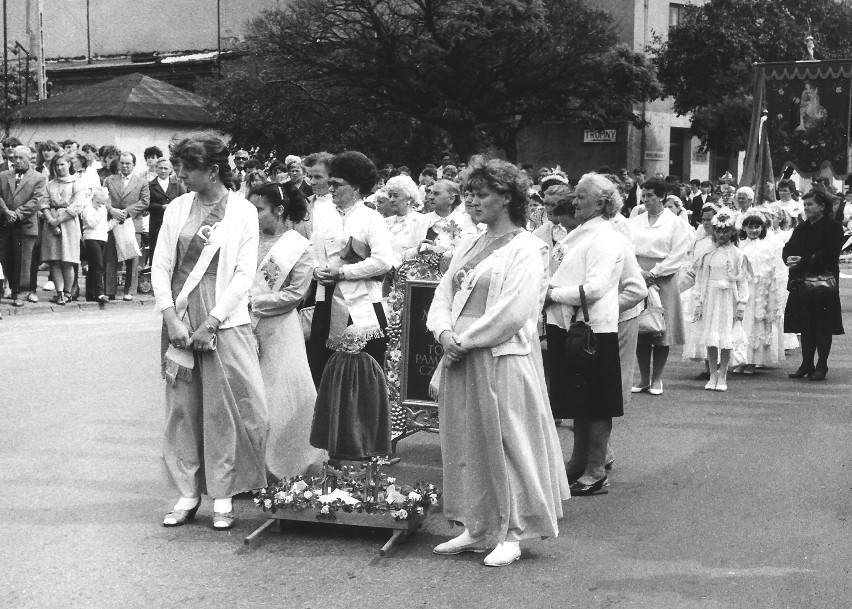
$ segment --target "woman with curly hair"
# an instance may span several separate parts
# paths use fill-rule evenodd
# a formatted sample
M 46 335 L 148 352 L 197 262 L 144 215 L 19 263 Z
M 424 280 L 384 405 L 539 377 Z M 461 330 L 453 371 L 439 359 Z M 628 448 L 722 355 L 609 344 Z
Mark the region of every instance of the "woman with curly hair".
M 388 343 L 384 332 L 387 322 L 381 302 L 381 279 L 393 267 L 394 257 L 390 234 L 383 217 L 377 211 L 365 206 L 363 199 L 372 191 L 378 176 L 375 166 L 369 158 L 357 151 L 345 151 L 334 157 L 329 164 L 329 189 L 334 207 L 329 209 L 315 208 L 312 240 L 317 263 L 313 274 L 318 284 L 308 352 L 309 361 L 315 385 L 319 386 L 326 364 L 339 345 L 345 329 L 352 324 L 365 328 L 368 340 L 364 350 L 383 366 Z
M 234 523 L 232 496 L 266 486 L 265 452 L 268 429 L 266 398 L 247 302 L 256 272 L 259 228 L 257 211 L 241 194 L 231 191 L 232 178 L 226 143 L 216 134 L 204 133 L 173 141 L 170 158 L 188 192 L 172 201 L 166 209 L 152 266 L 152 280 L 157 310 L 163 314 L 163 375 L 166 380 L 167 417 L 163 453 L 168 478 L 180 493 L 180 500 L 162 522 L 165 527 L 181 525 L 194 518 L 204 493 L 213 497 L 213 527 L 218 530 L 231 529 Z
M 521 558 L 520 540 L 558 535 L 557 519 L 562 516 L 562 501 L 570 496 L 561 451 L 549 410 L 537 326 L 547 282 L 547 245 L 525 230 L 529 179 L 509 162 L 473 157 L 466 179 L 473 192 L 472 221 L 485 224 L 487 231 L 460 244 L 434 296 L 426 324 L 443 347 L 443 359 L 438 372 L 439 396 L 442 415 L 441 439 L 444 475 L 444 512 L 450 521 L 460 523 L 466 528 L 460 536 L 434 547 L 434 553 L 443 555 L 484 551 L 490 541 L 498 545 L 485 559 L 486 566 L 505 566 Z

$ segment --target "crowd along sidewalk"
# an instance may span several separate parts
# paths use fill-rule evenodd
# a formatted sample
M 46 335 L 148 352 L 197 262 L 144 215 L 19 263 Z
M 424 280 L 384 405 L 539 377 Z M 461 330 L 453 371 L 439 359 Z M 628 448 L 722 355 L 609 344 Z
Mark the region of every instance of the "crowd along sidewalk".
M 154 300 L 153 293 L 146 293 L 133 294 L 133 301 L 124 301 L 121 294 L 107 304 L 102 307 L 98 302 L 87 302 L 82 291 L 78 301 L 69 301 L 64 305 L 60 305 L 50 302 L 56 292 L 42 289 L 48 279 L 46 271 L 39 271 L 37 296 L 40 302 L 34 303 L 26 301 L 24 307 L 15 307 L 11 298 L 0 298 L 0 316 L 5 317 L 24 315 L 33 315 L 87 311 L 95 311 L 102 308 L 106 310 L 116 307 L 127 308 L 145 306 L 153 306 Z M 84 286 L 85 279 L 81 277 Z

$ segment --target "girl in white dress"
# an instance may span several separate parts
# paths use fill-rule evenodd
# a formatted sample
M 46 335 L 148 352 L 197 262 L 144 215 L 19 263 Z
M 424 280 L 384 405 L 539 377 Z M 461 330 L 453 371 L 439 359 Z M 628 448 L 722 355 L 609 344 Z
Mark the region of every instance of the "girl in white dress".
M 776 263 L 777 251 L 773 239 L 767 238 L 768 222 L 759 211 L 750 211 L 743 217 L 742 230 L 746 238 L 740 242 L 739 247 L 746 257 L 750 266 L 749 293 L 743 320 L 744 340 L 734 353 L 738 371 L 746 374 L 754 374 L 755 367 L 778 363 L 778 336 L 776 330 L 778 315 L 776 275 Z
M 311 242 L 290 226 L 304 220 L 307 212 L 307 200 L 292 182 L 281 184 L 269 183 L 253 188 L 248 198 L 258 211 L 260 234 L 257 271 L 250 296 L 253 329 L 259 345 L 261 369 L 269 412 L 270 429 L 266 451 L 267 469 L 278 478 L 285 479 L 299 475 L 318 475 L 327 456 L 325 451 L 313 448 L 309 441 L 312 418 L 317 394 L 312 379 L 296 307 L 305 297 L 310 287 L 315 261 Z
M 727 391 L 727 372 L 731 351 L 735 343 L 734 326 L 736 321 L 742 321 L 748 296 L 748 274 L 745 256 L 736 246 L 737 237 L 734 226 L 735 218 L 726 209 L 716 215 L 712 221 L 717 246 L 694 263 L 696 281 L 693 290 L 692 307 L 693 313 L 692 334 L 696 343 L 706 347 L 708 362 L 719 362 L 718 368 L 711 365 L 711 375 L 705 390 Z

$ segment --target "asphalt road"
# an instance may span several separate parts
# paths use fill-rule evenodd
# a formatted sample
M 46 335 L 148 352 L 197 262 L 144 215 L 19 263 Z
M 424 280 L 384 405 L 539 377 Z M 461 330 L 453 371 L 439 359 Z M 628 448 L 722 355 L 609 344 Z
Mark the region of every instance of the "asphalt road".
M 160 446 L 164 412 L 158 361 L 159 319 L 147 306 L 38 315 L 0 320 L 0 490 L 0 604 L 1 608 L 202 607 L 487 607 L 708 609 L 845 607 L 852 604 L 850 515 L 852 500 L 849 453 L 852 341 L 843 336 L 836 340 L 827 383 L 787 380 L 797 360 L 750 378 L 732 378 L 727 394 L 703 391 L 696 366 L 672 355 L 662 396 L 638 395 L 613 433 L 617 454 L 610 495 L 568 500 L 558 539 L 523 543 L 524 559 L 503 570 L 484 568 L 480 556 L 437 557 L 430 548 L 454 534 L 436 510 L 423 529 L 385 559 L 377 554 L 388 535 L 382 531 L 319 525 L 288 526 L 283 533 L 267 531 L 255 546 L 243 547 L 242 539 L 264 521 L 250 501 L 237 501 L 238 526 L 226 533 L 210 528 L 211 502 L 205 501 L 196 523 L 172 530 L 159 524 L 176 499 L 160 475 Z M 388 469 L 403 480 L 442 482 L 438 436 L 419 434 L 399 444 L 400 465 Z M 852 328 L 852 289 L 842 281 L 846 328 Z M 570 454 L 571 431 L 559 428 L 564 453 Z

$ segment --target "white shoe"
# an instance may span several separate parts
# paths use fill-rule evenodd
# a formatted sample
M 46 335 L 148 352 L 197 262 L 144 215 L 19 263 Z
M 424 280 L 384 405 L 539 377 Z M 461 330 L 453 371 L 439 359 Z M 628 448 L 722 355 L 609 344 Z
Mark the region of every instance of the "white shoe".
M 440 555 L 453 555 L 465 552 L 484 553 L 486 550 L 484 537 L 476 538 L 472 537 L 466 529 L 462 534 L 451 540 L 440 544 L 433 548 L 433 553 Z
M 715 390 L 718 382 L 718 373 L 711 373 L 710 379 L 705 386 L 705 390 L 711 391 Z
M 52 281 L 48 280 L 44 285 L 42 289 L 45 291 L 55 291 L 55 285 Z
M 484 559 L 484 565 L 492 567 L 500 567 L 509 565 L 521 558 L 521 551 L 518 542 L 503 542 L 498 544 L 496 548 Z

